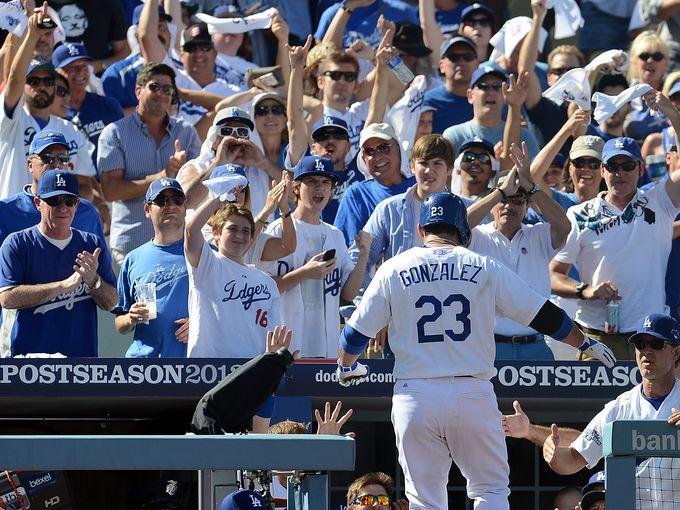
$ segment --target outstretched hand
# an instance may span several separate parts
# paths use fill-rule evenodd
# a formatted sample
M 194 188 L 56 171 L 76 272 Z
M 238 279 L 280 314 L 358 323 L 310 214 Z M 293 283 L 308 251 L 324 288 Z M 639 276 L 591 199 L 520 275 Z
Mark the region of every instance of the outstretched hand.
M 353 409 L 349 409 L 341 418 L 340 414 L 342 407 L 342 402 L 338 401 L 332 413 L 331 412 L 331 403 L 326 401 L 325 406 L 323 419 L 318 409 L 315 409 L 315 417 L 318 427 L 317 434 L 339 435 L 342 427 L 353 414 Z M 344 435 L 354 438 L 355 434 L 351 432 Z
M 266 348 L 265 352 L 270 353 L 274 353 L 282 348 L 289 349 L 292 339 L 293 331 L 288 329 L 285 325 L 280 326 L 282 327 L 276 326 L 273 331 L 268 331 L 266 335 Z M 293 357 L 298 358 L 300 351 L 298 350 L 292 353 Z
M 502 418 L 502 422 L 505 434 L 509 437 L 524 439 L 528 437 L 530 430 L 531 423 L 527 415 L 523 411 L 519 402 L 516 399 L 513 403 L 513 407 L 515 411 L 515 415 L 504 415 Z

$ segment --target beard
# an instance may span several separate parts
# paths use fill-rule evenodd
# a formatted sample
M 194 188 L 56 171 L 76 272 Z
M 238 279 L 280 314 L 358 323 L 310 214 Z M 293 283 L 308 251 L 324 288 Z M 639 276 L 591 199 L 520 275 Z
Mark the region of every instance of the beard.
M 44 109 L 49 107 L 53 102 L 54 98 L 54 94 L 51 95 L 43 93 L 39 93 L 32 97 L 27 97 L 27 102 L 30 107 L 38 109 Z

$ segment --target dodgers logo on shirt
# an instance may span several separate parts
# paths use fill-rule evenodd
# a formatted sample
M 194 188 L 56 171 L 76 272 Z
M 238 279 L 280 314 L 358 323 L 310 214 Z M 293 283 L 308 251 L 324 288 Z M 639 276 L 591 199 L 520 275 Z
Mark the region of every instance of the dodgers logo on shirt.
M 271 299 L 271 294 L 267 285 L 263 284 L 249 285 L 245 277 L 241 277 L 245 280 L 240 285 L 234 280 L 228 281 L 224 287 L 226 295 L 222 300 L 222 302 L 226 302 L 234 300 L 240 300 L 245 311 L 249 310 L 254 302 L 265 301 Z
M 327 274 L 324 278 L 324 294 L 331 294 L 332 296 L 336 296 L 339 294 L 341 287 L 341 274 L 340 269 L 336 267 L 331 273 Z
M 602 446 L 602 440 L 600 435 L 597 430 L 593 429 L 592 430 L 586 431 L 585 438 L 586 440 L 595 442 L 598 446 Z

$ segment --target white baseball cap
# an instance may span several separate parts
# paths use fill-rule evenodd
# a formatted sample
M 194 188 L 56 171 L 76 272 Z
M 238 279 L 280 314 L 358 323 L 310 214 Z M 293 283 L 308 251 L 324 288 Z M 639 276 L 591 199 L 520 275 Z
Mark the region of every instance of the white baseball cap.
M 397 135 L 392 127 L 387 123 L 373 123 L 363 129 L 360 135 L 360 148 L 368 139 L 377 138 L 384 140 L 393 140 L 398 141 Z

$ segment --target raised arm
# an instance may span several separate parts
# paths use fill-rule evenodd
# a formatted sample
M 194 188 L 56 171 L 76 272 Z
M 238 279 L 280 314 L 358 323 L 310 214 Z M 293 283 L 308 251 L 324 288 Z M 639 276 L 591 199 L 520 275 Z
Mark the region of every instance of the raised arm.
M 555 472 L 562 475 L 569 475 L 577 472 L 587 466 L 587 462 L 579 452 L 569 444 L 564 445 L 565 441 L 561 436 L 560 430 L 556 424 L 552 424 L 550 432 L 543 445 L 543 455 L 544 459 Z
M 332 20 L 321 42 L 334 44 L 336 48 L 340 50 L 344 48 L 343 41 L 343 35 L 346 27 L 351 17 L 354 10 L 361 7 L 365 7 L 373 4 L 376 0 L 346 0 L 337 11 Z
M 182 32 L 184 30 L 185 26 L 182 20 L 182 9 L 179 0 L 164 0 L 163 3 L 165 12 L 172 18 L 174 24 L 177 28 L 177 32 L 178 36 L 175 39 L 175 50 L 179 53 L 181 49 L 181 37 L 179 36 Z
M 358 294 L 364 281 L 367 267 L 369 251 L 371 246 L 371 235 L 364 231 L 360 231 L 355 238 L 355 244 L 359 251 L 359 256 L 354 268 L 349 277 L 343 286 L 341 293 L 341 298 L 347 301 L 352 301 Z
M 288 150 L 290 162 L 292 166 L 296 165 L 306 151 L 309 144 L 309 140 L 304 116 L 303 101 L 303 73 L 308 52 L 311 47 L 313 36 L 309 35 L 304 46 L 299 46 L 289 47 L 289 56 L 291 71 L 290 79 L 288 88 L 287 105 L 287 111 L 289 138 L 289 146 Z
M 513 403 L 513 407 L 515 411 L 515 415 L 504 415 L 502 419 L 503 421 L 503 426 L 506 436 L 511 437 L 528 440 L 540 447 L 543 447 L 545 441 L 551 434 L 551 427 L 543 426 L 532 423 L 527 415 L 523 410 L 519 402 L 516 399 Z M 563 440 L 572 443 L 582 432 L 569 428 L 560 428 L 559 430 Z
M 202 251 L 205 241 L 201 230 L 208 220 L 222 205 L 219 197 L 215 197 L 206 201 L 200 206 L 186 223 L 185 229 L 184 248 L 185 255 L 189 263 L 195 268 L 199 266 Z
M 547 12 L 546 4 L 548 0 L 531 0 L 532 18 L 532 25 L 529 32 L 525 37 L 521 47 L 518 64 L 518 69 L 529 73 L 528 93 L 525 103 L 527 109 L 533 109 L 541 98 L 542 91 L 541 86 L 535 71 L 535 66 L 539 51 L 539 44 L 541 28 Z
M 140 44 L 140 50 L 145 63 L 155 62 L 160 64 L 164 60 L 167 52 L 158 38 L 158 25 L 159 21 L 158 6 L 159 8 L 158 0 L 147 0 L 144 4 L 140 17 L 138 28 L 138 33 Z
M 277 47 L 276 64 L 281 67 L 283 78 L 283 82 L 282 87 L 287 88 L 287 85 L 290 78 L 290 67 L 288 55 L 289 27 L 281 14 L 277 12 L 271 16 L 272 18 L 271 30 L 277 41 Z
M 509 79 L 509 86 L 505 83 L 502 84 L 502 93 L 509 110 L 504 129 L 503 144 L 500 160 L 500 170 L 511 168 L 513 163 L 510 157 L 510 148 L 514 145 L 520 146 L 521 140 L 521 110 L 528 92 L 528 73 L 525 71 L 520 71 L 517 81 L 512 74 Z
M 517 168 L 513 167 L 511 171 L 505 177 L 500 185 L 492 190 L 484 197 L 474 202 L 467 210 L 469 228 L 472 229 L 480 224 L 483 220 L 490 212 L 494 205 L 509 196 L 516 195 L 519 185 Z
M 670 99 L 660 92 L 656 91 L 643 96 L 650 108 L 664 114 L 670 122 L 675 134 L 677 140 L 680 133 L 680 113 L 670 100 Z M 676 208 L 680 207 L 680 172 L 675 171 L 669 177 L 665 182 L 665 188 L 673 204 Z
M 368 112 L 365 125 L 368 126 L 374 123 L 379 123 L 383 122 L 384 117 L 387 105 L 389 82 L 389 76 L 391 72 L 388 65 L 389 62 L 398 55 L 398 51 L 392 45 L 392 41 L 394 33 L 392 29 L 388 29 L 385 33 L 383 37 L 376 53 L 376 60 L 375 79 L 370 99 Z
M 423 33 L 424 44 L 433 51 L 430 55 L 431 64 L 434 69 L 438 68 L 441 47 L 444 41 L 444 37 L 440 27 L 435 18 L 435 9 L 434 0 L 419 0 L 419 15 L 420 23 Z
M 292 219 L 291 212 L 288 202 L 288 197 L 292 187 L 291 173 L 283 170 L 280 182 L 273 187 L 268 194 L 265 208 L 258 215 L 255 219 L 257 229 L 257 223 L 261 226 L 265 225 L 264 221 L 273 211 L 278 206 L 282 218 L 281 227 L 281 237 L 273 237 L 267 240 L 261 258 L 264 261 L 274 261 L 285 257 L 294 252 L 297 246 L 297 240 L 295 227 Z M 274 203 L 273 207 L 268 207 L 270 198 Z

